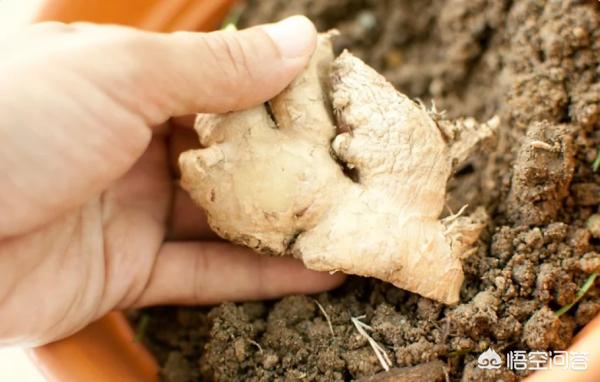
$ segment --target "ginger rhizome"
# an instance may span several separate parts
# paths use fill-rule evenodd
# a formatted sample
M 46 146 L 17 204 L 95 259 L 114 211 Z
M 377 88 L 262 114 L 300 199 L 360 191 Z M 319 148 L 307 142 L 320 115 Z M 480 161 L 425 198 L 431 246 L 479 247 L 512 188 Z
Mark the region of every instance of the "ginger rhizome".
M 496 123 L 478 124 L 469 119 L 452 122 L 439 120 L 422 106 L 398 92 L 380 74 L 346 51 L 334 60 L 328 36 L 320 36 L 317 50 L 305 71 L 282 92 L 268 103 L 248 110 L 220 115 L 199 115 L 195 124 L 203 148 L 185 152 L 180 157 L 182 184 L 196 203 L 206 210 L 210 226 L 223 238 L 271 255 L 291 255 L 302 260 L 309 269 L 375 277 L 390 282 L 399 287 L 448 304 L 457 302 L 463 278 L 461 257 L 468 253 L 477 239 L 487 217 L 482 209 L 477 209 L 470 217 L 454 216 L 440 219 L 446 198 L 446 183 L 453 169 L 462 163 L 480 142 L 492 136 Z

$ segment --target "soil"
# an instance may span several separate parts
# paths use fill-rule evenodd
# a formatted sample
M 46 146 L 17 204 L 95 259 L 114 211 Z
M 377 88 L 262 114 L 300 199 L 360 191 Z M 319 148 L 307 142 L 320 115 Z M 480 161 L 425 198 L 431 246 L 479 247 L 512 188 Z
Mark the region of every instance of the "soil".
M 479 243 L 478 250 L 463 262 L 466 276 L 458 306 L 445 306 L 375 280 L 353 277 L 335 291 L 314 296 L 291 296 L 274 302 L 226 303 L 214 308 L 152 308 L 143 313 L 150 317 L 145 340 L 162 364 L 163 381 L 347 381 L 376 374 L 383 369 L 366 338 L 360 335 L 350 318 L 357 317 L 372 327 L 371 336 L 384 348 L 395 367 L 412 366 L 438 360 L 444 363 L 444 373 L 453 381 L 519 380 L 526 376 L 506 369 L 486 370 L 475 367 L 478 354 L 491 346 L 500 355 L 510 350 L 564 350 L 577 332 L 600 311 L 600 289 L 597 282 L 573 308 L 559 317 L 555 311 L 574 300 L 578 289 L 592 273 L 600 271 L 600 175 L 592 169 L 600 146 L 600 5 L 597 1 L 483 0 L 320 0 L 252 0 L 241 16 L 240 27 L 273 21 L 294 13 L 304 13 L 314 20 L 320 30 L 338 28 L 342 34 L 336 41 L 336 50 L 347 48 L 384 74 L 401 91 L 445 111 L 449 117 L 474 116 L 482 120 L 498 115 L 502 120 L 497 144 L 465 165 L 450 184 L 449 211 L 457 211 L 463 204 L 486 206 L 494 221 Z

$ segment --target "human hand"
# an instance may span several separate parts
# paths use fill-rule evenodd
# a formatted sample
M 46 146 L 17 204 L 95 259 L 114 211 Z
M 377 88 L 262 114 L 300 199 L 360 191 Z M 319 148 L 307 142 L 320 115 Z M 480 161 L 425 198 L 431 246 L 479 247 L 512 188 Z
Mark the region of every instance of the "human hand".
M 156 34 L 117 26 L 47 23 L 31 27 L 15 39 L 0 43 L 0 268 L 0 344 L 39 345 L 62 338 L 112 310 L 160 304 L 210 304 L 228 300 L 272 298 L 291 293 L 312 293 L 339 285 L 343 277 L 309 271 L 294 259 L 263 257 L 227 243 L 215 241 L 200 212 L 177 186 L 176 160 L 180 152 L 197 144 L 197 136 L 181 124 L 168 119 L 198 112 L 223 112 L 251 107 L 276 95 L 304 68 L 315 46 L 316 33 L 310 21 L 298 16 L 281 23 L 235 32 Z

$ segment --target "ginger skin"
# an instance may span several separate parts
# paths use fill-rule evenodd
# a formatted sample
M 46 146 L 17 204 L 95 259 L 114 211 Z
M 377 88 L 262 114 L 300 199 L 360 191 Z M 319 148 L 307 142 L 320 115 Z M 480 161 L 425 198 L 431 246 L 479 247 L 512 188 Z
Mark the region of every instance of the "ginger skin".
M 309 269 L 343 272 L 382 279 L 399 287 L 448 304 L 458 302 L 463 273 L 460 259 L 473 245 L 485 224 L 486 214 L 479 208 L 471 218 L 462 217 L 439 220 L 445 201 L 446 183 L 453 169 L 481 141 L 492 136 L 496 123 L 478 125 L 469 120 L 439 126 L 426 109 L 398 92 L 381 76 L 347 51 L 334 60 L 328 36 L 321 36 L 316 51 L 306 71 L 269 103 L 270 111 L 263 105 L 245 111 L 220 115 L 200 115 L 195 123 L 203 149 L 187 151 L 180 156 L 182 184 L 196 203 L 205 209 L 211 226 L 220 236 L 263 253 L 294 256 L 301 259 Z M 340 163 L 355 174 L 353 180 L 345 173 Z M 470 128 L 458 131 L 464 125 Z

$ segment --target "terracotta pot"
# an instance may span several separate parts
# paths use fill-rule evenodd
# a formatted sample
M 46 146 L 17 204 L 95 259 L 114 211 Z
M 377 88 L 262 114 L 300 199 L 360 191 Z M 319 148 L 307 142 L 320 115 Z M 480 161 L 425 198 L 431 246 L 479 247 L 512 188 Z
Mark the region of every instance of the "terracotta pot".
M 97 321 L 69 338 L 38 348 L 30 350 L 29 354 L 49 382 L 111 382 L 128 381 L 153 382 L 158 380 L 158 366 L 150 353 L 140 344 L 135 341 L 133 331 L 122 314 L 116 311 Z M 37 21 L 53 20 L 66 22 L 81 21 L 124 24 L 155 31 L 196 30 L 210 30 L 218 26 L 235 0 L 103 0 L 99 1 L 81 0 L 49 0 L 40 10 Z M 538 373 L 528 379 L 527 382 L 565 382 L 600 381 L 600 315 L 586 327 L 578 336 L 569 351 L 589 352 L 589 367 L 587 371 L 581 372 L 559 369 Z
M 97 0 L 45 0 L 36 19 L 38 21 L 60 21 L 64 22 L 87 21 L 99 23 L 108 23 L 128 25 L 147 30 L 166 32 L 181 30 L 197 30 L 206 31 L 215 29 L 230 9 L 235 0 Z
M 29 355 L 49 382 L 75 382 L 88 381 L 93 382 L 158 381 L 158 365 L 152 356 L 140 343 L 135 341 L 133 331 L 123 314 L 114 312 L 91 324 L 79 332 L 63 340 L 44 346 L 30 350 Z

